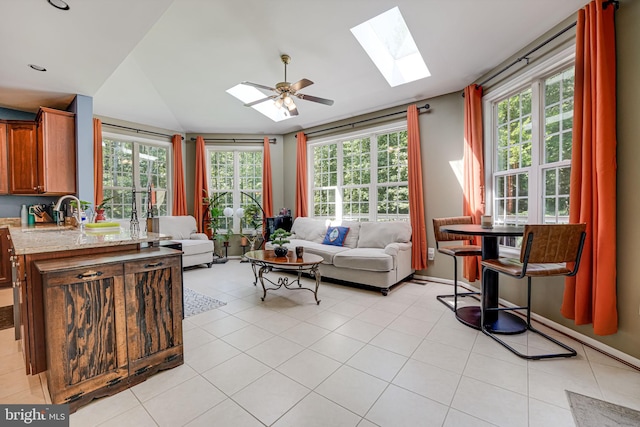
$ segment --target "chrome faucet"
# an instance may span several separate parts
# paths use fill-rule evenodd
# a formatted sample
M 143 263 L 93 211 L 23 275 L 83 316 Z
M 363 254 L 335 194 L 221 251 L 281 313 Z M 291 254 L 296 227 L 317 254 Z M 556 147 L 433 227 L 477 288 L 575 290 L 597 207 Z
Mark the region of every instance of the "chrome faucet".
M 61 207 L 62 201 L 68 198 L 75 200 L 77 204 L 77 212 L 74 212 L 73 214 L 81 230 L 84 225 L 81 220 L 84 217 L 82 209 L 80 200 L 76 196 L 72 195 L 64 195 L 59 198 L 55 205 L 53 209 L 59 212 L 61 211 Z M 57 225 L 60 225 L 60 219 L 61 215 L 57 214 Z

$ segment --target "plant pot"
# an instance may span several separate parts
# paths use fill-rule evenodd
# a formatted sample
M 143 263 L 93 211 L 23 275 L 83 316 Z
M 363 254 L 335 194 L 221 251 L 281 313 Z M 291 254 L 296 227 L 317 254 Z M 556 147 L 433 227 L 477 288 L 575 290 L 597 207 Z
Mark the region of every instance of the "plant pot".
M 288 252 L 288 248 L 287 247 L 279 246 L 274 248 L 274 252 L 276 257 L 286 257 Z
M 241 239 L 241 246 L 248 246 L 248 238 L 244 236 L 242 236 Z
M 105 210 L 103 209 L 97 209 L 96 212 L 95 222 L 102 222 L 106 221 Z

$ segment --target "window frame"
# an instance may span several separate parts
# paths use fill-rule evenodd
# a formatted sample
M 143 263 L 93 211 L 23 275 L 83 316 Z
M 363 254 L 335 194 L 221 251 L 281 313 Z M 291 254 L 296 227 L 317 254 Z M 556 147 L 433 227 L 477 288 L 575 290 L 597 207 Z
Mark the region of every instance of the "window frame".
M 133 144 L 132 151 L 133 182 L 136 189 L 137 211 L 138 219 L 146 217 L 146 209 L 145 205 L 147 188 L 142 187 L 140 181 L 140 152 L 139 147 L 140 145 L 164 148 L 167 150 L 167 174 L 166 179 L 168 188 L 164 189 L 155 189 L 166 191 L 167 214 L 170 215 L 173 204 L 173 173 L 174 165 L 173 146 L 171 142 L 131 135 L 122 133 L 103 131 L 101 139 L 111 139 L 121 142 Z M 111 190 L 118 191 L 121 187 L 105 186 L 103 182 L 103 198 L 106 190 Z M 126 220 L 131 218 L 113 218 L 117 220 Z M 106 205 L 112 211 L 109 201 Z M 105 154 L 103 149 L 103 160 Z
M 343 203 L 344 199 L 344 189 L 369 188 L 369 196 L 368 207 L 369 213 L 367 218 L 361 215 L 356 219 L 346 219 L 350 221 L 378 221 L 377 192 L 380 185 L 378 181 L 378 136 L 398 132 L 408 132 L 406 120 L 397 120 L 390 122 L 354 131 L 315 139 L 307 142 L 307 183 L 307 201 L 309 208 L 309 216 L 315 218 L 314 191 L 325 187 L 315 187 L 314 177 L 315 173 L 314 166 L 314 147 L 337 144 L 338 148 L 336 156 L 337 160 L 337 183 L 335 187 L 335 215 L 320 218 L 338 221 L 344 221 Z M 369 138 L 369 147 L 371 170 L 369 184 L 346 184 L 342 181 L 344 176 L 342 143 L 364 138 Z M 408 190 L 408 176 L 406 183 L 402 181 L 396 182 L 391 181 L 382 183 L 389 187 L 403 187 L 405 183 Z M 396 220 L 410 221 L 408 212 L 405 216 L 399 216 Z
M 232 203 L 231 207 L 235 210 L 232 219 L 232 232 L 235 234 L 243 234 L 253 231 L 246 228 L 241 228 L 241 218 L 238 218 L 235 214 L 236 209 L 242 206 L 241 202 L 243 199 L 242 191 L 256 198 L 262 207 L 263 203 L 263 195 L 264 189 L 261 175 L 260 177 L 261 189 L 240 190 L 240 152 L 260 152 L 262 156 L 262 161 L 260 165 L 261 171 L 264 166 L 264 147 L 261 145 L 248 145 L 244 146 L 230 145 L 205 145 L 206 167 L 206 172 L 208 179 L 209 197 L 216 194 L 231 193 L 232 197 Z M 211 183 L 212 171 L 211 164 L 209 160 L 211 152 L 233 152 L 233 189 L 229 190 L 227 189 L 221 190 L 213 189 Z M 228 217 L 221 216 L 220 219 L 226 228 L 219 227 L 219 233 L 225 233 L 228 229 Z M 248 203 L 245 196 L 245 205 Z M 224 204 L 223 208 L 228 205 Z
M 524 223 L 544 223 L 544 170 L 560 167 L 566 164 L 570 165 L 571 160 L 549 163 L 541 163 L 544 159 L 544 99 L 540 99 L 540 95 L 544 95 L 544 80 L 575 64 L 575 45 L 571 44 L 544 59 L 507 81 L 487 91 L 483 98 L 483 134 L 485 142 L 484 153 L 485 186 L 486 214 L 493 215 L 495 200 L 494 178 L 497 173 L 520 173 L 525 171 L 529 172 L 528 185 L 528 216 Z M 525 168 L 497 171 L 498 136 L 497 131 L 497 103 L 527 89 L 532 88 L 532 135 L 531 166 Z M 500 250 L 515 253 L 520 251 L 518 247 L 501 245 Z

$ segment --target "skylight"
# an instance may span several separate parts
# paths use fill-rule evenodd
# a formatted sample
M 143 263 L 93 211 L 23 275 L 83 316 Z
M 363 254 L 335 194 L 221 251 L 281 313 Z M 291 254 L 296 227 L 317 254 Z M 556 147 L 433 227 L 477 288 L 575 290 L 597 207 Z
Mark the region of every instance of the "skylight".
M 419 51 L 398 7 L 395 7 L 351 29 L 353 34 L 387 81 L 393 87 L 427 77 L 431 75 Z
M 288 110 L 285 108 L 278 108 L 273 100 L 269 99 L 264 102 L 255 105 L 251 107 L 269 118 L 275 122 L 278 122 L 284 120 L 289 119 Z M 225 91 L 235 97 L 244 103 L 249 103 L 266 97 L 266 95 L 254 87 L 239 84 Z

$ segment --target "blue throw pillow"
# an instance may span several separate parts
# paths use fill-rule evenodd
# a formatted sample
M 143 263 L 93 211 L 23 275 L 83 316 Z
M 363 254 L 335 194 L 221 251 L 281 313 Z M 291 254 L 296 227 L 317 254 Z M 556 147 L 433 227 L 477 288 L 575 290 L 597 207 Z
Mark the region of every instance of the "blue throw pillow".
M 323 239 L 323 244 L 339 246 L 343 246 L 346 237 L 349 231 L 349 227 L 345 227 L 339 226 L 337 227 L 329 226 L 326 233 L 324 240 Z

